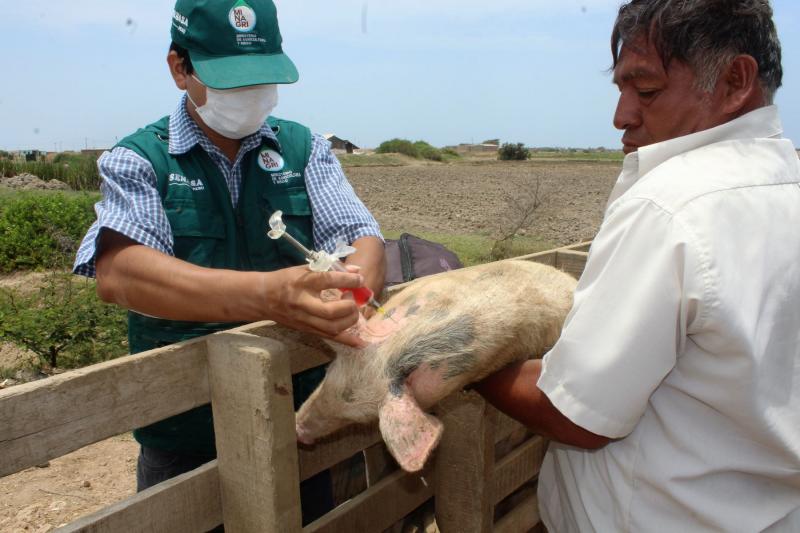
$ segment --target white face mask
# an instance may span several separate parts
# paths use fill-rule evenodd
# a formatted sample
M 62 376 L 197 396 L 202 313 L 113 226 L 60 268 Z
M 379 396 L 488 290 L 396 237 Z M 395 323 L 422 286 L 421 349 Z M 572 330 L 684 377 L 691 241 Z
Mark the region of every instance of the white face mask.
M 241 139 L 258 131 L 276 106 L 278 102 L 277 85 L 272 84 L 222 90 L 218 90 L 206 87 L 206 103 L 198 107 L 187 93 L 187 97 L 195 105 L 197 112 L 205 124 L 224 137 L 232 139 Z M 198 82 L 203 83 L 198 79 L 193 76 Z

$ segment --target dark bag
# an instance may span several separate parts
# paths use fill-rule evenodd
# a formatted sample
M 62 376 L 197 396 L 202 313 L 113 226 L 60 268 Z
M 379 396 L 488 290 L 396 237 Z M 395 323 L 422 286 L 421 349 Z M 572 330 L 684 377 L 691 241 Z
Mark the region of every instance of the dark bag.
M 456 254 L 440 244 L 423 239 L 407 233 L 403 233 L 398 240 L 386 240 L 385 251 L 387 263 L 385 286 L 390 286 L 410 281 L 417 278 L 464 267 Z

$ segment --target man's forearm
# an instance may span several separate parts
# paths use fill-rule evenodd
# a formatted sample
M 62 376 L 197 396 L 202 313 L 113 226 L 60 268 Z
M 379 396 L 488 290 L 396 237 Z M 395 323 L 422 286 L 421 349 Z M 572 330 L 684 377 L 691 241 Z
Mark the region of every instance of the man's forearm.
M 166 319 L 211 322 L 253 321 L 263 319 L 263 310 L 253 303 L 257 301 L 257 294 L 265 292 L 267 281 L 263 274 L 259 273 L 203 268 L 167 255 L 142 245 L 115 246 L 108 244 L 97 264 L 98 292 L 102 299 L 145 314 Z
M 386 265 L 385 259 L 384 244 L 380 238 L 376 237 L 363 237 L 353 242 L 352 246 L 358 250 L 346 258 L 346 264 L 351 265 L 355 265 L 361 267 L 360 273 L 364 276 L 365 284 L 368 287 L 375 293 L 376 297 L 380 296 L 384 286 Z
M 101 233 L 96 265 L 99 295 L 104 300 L 138 312 L 166 319 L 208 322 L 249 322 L 270 319 L 292 328 L 335 339 L 346 344 L 360 345 L 363 341 L 345 331 L 358 321 L 359 314 L 354 302 L 343 300 L 324 302 L 319 298 L 323 290 L 361 287 L 364 280 L 360 274 L 335 272 L 315 273 L 303 265 L 270 272 L 244 272 L 199 267 L 139 244 L 116 232 L 105 230 Z
M 541 373 L 542 365 L 541 360 L 531 360 L 511 365 L 478 383 L 475 388 L 491 403 L 500 410 L 541 434 L 563 443 L 583 448 L 594 449 L 604 446 L 610 439 L 590 432 L 576 425 L 553 406 L 548 397 L 538 388 L 537 383 Z

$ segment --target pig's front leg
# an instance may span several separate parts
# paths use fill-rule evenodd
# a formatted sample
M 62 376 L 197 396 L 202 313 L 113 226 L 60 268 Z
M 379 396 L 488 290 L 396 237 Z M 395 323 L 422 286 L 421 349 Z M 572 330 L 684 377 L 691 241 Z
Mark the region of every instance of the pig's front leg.
M 409 472 L 415 472 L 421 470 L 431 453 L 439 443 L 443 430 L 442 422 L 421 410 L 408 386 L 403 384 L 402 388 L 391 388 L 379 412 L 379 428 L 389 451 L 403 469 Z

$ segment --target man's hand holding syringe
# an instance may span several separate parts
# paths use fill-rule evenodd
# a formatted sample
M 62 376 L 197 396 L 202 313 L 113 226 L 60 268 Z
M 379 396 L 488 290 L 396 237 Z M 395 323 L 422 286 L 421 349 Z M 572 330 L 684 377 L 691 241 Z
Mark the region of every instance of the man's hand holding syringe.
M 348 246 L 343 242 L 337 243 L 336 249 L 332 254 L 324 251 L 314 251 L 307 248 L 288 233 L 285 225 L 282 221 L 282 211 L 276 211 L 269 219 L 270 230 L 267 235 L 274 240 L 284 238 L 305 257 L 309 264 L 309 270 L 316 272 L 326 272 L 331 270 L 339 272 L 349 272 L 347 267 L 339 260 L 355 252 L 355 248 Z M 373 291 L 367 287 L 360 287 L 356 288 L 342 288 L 341 291 L 351 293 L 357 306 L 369 305 L 380 313 L 384 313 L 384 309 L 374 297 Z

